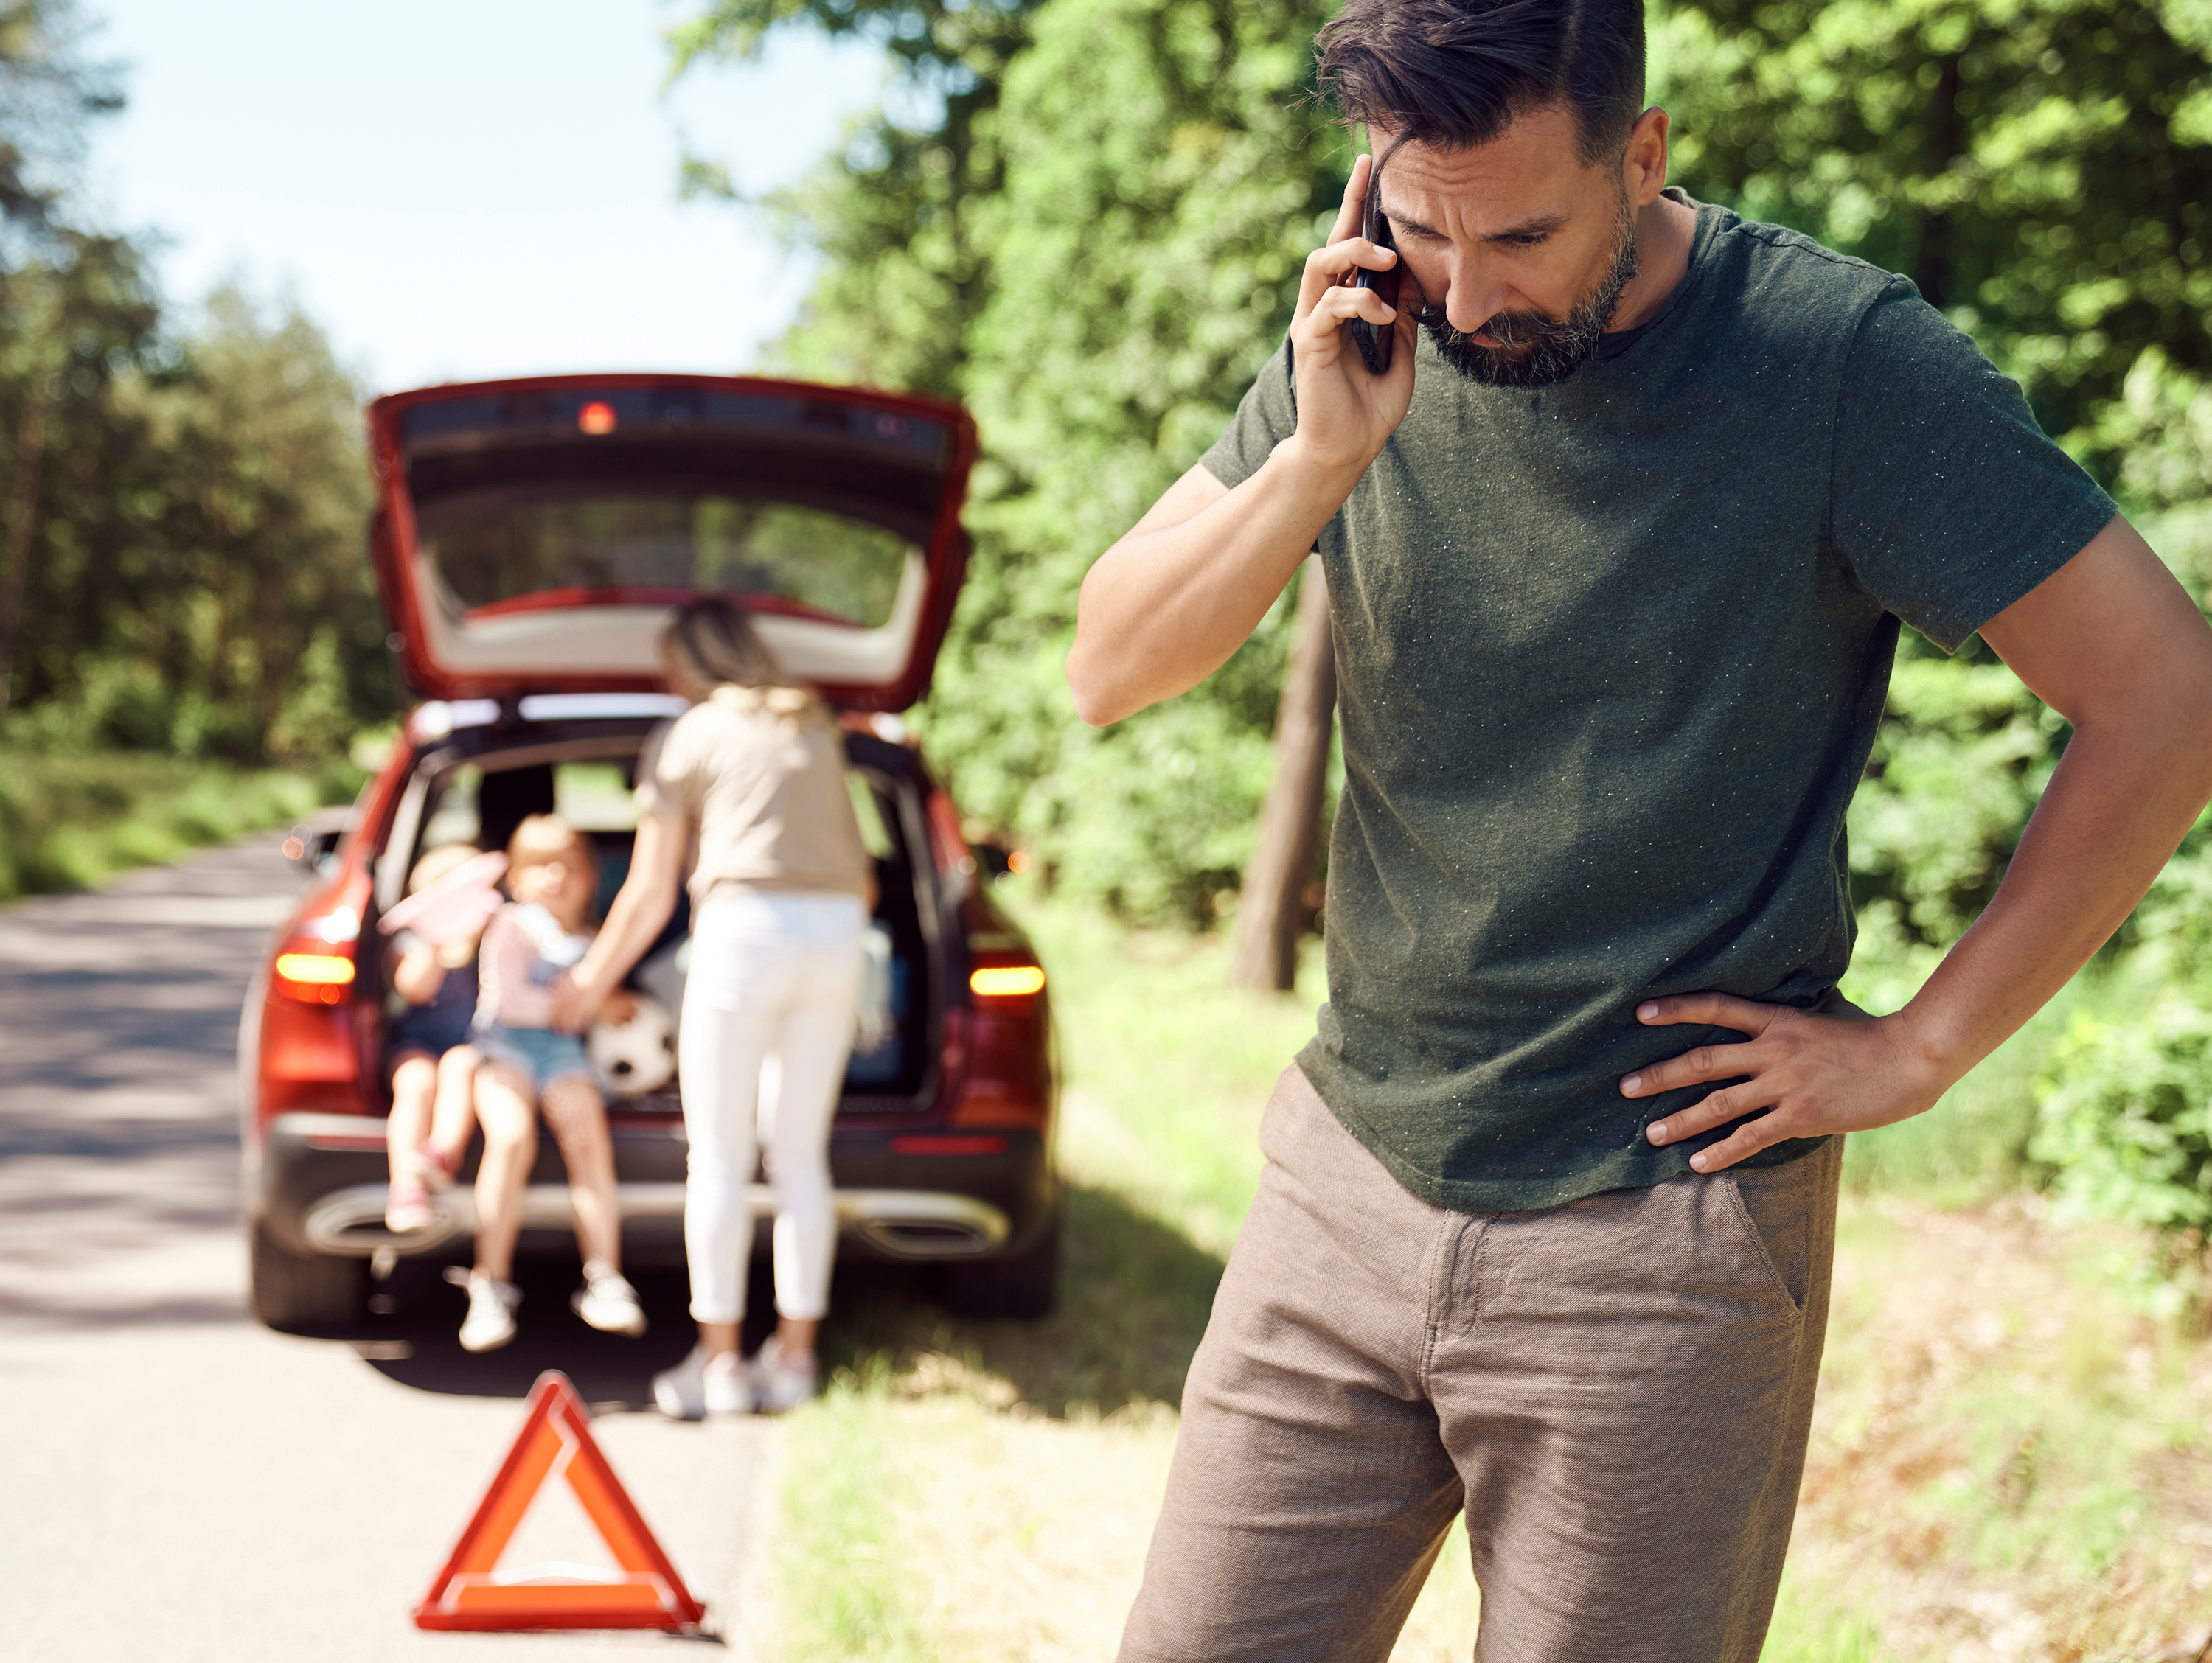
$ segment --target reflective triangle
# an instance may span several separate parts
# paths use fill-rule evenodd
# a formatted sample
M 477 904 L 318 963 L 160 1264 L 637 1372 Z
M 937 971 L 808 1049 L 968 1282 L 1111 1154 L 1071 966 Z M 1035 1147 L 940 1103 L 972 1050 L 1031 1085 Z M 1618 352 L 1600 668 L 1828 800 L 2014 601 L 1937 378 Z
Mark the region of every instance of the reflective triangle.
M 416 1627 L 428 1630 L 495 1630 L 648 1628 L 682 1631 L 696 1629 L 705 1613 L 648 1529 L 588 1430 L 589 1413 L 570 1381 L 559 1371 L 547 1371 L 533 1385 L 521 1429 L 444 1565 L 413 1614 Z M 501 1569 L 497 1563 L 543 1484 L 556 1475 L 567 1483 L 617 1562 L 614 1569 L 556 1563 Z

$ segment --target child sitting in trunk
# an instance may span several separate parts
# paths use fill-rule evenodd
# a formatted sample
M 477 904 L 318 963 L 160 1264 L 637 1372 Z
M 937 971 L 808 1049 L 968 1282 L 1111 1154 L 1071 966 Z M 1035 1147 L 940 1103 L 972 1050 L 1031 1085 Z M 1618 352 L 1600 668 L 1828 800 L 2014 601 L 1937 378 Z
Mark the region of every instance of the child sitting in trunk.
M 389 1026 L 388 1053 L 392 1103 L 386 1127 L 390 1180 L 386 1220 L 387 1228 L 398 1235 L 422 1229 L 434 1222 L 428 1191 L 448 1187 L 475 1128 L 471 1095 L 477 1054 L 467 1041 L 479 992 L 475 967 L 480 930 L 441 940 L 402 929 L 390 945 L 390 985 L 407 1004 Z M 474 846 L 456 843 L 441 846 L 423 854 L 409 877 L 408 893 L 416 896 L 480 856 Z
M 596 891 L 597 860 L 588 840 L 556 815 L 526 817 L 510 841 L 507 884 L 514 902 L 500 909 L 484 934 L 479 961 L 480 992 L 472 1036 L 480 1054 L 474 1103 L 486 1140 L 476 1190 L 478 1219 L 473 1268 L 465 1276 L 471 1302 L 459 1341 L 471 1352 L 491 1350 L 512 1339 L 520 1292 L 510 1281 L 521 1199 L 537 1151 L 535 1118 L 541 1109 L 567 1167 L 576 1236 L 582 1253 L 584 1284 L 571 1298 L 572 1308 L 595 1329 L 636 1336 L 647 1327 L 635 1291 L 620 1272 L 620 1234 L 611 1147 L 603 1098 L 580 1038 L 551 1027 L 556 985 L 582 956 L 592 939 L 585 921 Z

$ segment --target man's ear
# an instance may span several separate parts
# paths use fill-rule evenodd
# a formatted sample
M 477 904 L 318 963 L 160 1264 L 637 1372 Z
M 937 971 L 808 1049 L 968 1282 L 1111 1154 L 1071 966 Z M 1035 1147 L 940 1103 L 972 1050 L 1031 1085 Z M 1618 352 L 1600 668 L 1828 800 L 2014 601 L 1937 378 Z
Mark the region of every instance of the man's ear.
M 1655 106 L 1644 111 L 1632 128 L 1621 161 L 1623 187 L 1632 202 L 1639 208 L 1654 203 L 1666 185 L 1670 118 L 1663 109 Z

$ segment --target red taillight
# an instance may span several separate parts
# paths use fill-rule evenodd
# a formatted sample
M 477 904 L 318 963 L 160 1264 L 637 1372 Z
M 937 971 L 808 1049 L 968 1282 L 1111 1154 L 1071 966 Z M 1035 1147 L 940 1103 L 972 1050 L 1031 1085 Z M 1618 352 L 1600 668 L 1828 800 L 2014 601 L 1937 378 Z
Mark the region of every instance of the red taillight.
M 1051 1083 L 1046 1008 L 1047 974 L 1029 950 L 1010 946 L 977 950 L 969 979 L 971 1016 L 963 1028 L 964 1076 L 949 1115 L 951 1124 L 965 1130 L 1006 1126 L 1043 1131 L 1050 1117 Z
M 356 976 L 357 946 L 362 908 L 368 904 L 368 879 L 365 871 L 347 874 L 309 903 L 310 909 L 280 944 L 271 968 L 271 994 L 301 1004 L 335 1006 L 349 1000 Z
M 1042 967 L 1033 963 L 988 965 L 973 969 L 969 980 L 970 992 L 981 998 L 994 999 L 1027 998 L 1042 991 L 1047 978 Z
M 273 990 L 282 996 L 308 1004 L 337 1004 L 347 998 L 356 972 L 351 944 L 318 943 L 308 951 L 290 945 L 275 959 L 271 983 Z
M 617 412 L 611 404 L 599 401 L 592 401 L 582 405 L 578 413 L 578 428 L 587 435 L 601 435 L 613 431 L 617 424 Z

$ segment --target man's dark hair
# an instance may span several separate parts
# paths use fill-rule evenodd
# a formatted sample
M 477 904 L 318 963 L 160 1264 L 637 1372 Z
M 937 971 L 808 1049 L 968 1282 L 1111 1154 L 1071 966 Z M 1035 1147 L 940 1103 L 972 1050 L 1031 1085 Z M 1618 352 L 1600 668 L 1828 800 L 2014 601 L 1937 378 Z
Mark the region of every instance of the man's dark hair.
M 1645 47 L 1642 0 L 1348 0 L 1317 37 L 1318 88 L 1347 122 L 1382 128 L 1434 148 L 1462 149 L 1489 143 L 1527 110 L 1556 103 L 1564 106 L 1575 121 L 1580 159 L 1588 166 L 1618 157 L 1644 105 Z

